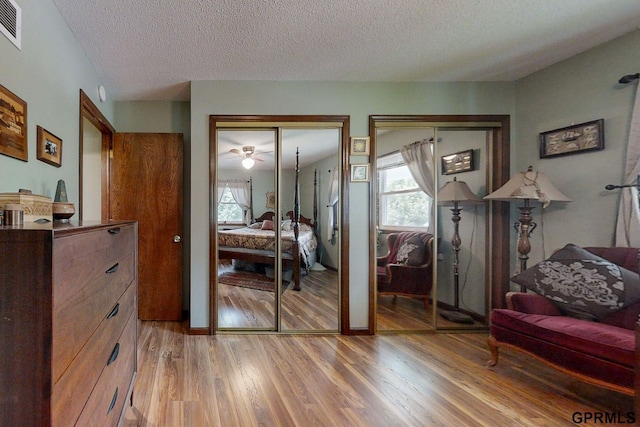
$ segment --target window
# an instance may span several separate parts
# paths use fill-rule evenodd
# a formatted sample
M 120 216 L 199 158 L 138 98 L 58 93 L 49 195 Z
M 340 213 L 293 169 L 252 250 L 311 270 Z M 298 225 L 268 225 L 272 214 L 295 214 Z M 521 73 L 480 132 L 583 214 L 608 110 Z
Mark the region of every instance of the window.
M 380 229 L 397 230 L 408 229 L 427 228 L 431 220 L 430 216 L 432 199 L 418 187 L 403 159 L 399 151 L 377 159 L 379 192 L 378 203 L 378 225 Z
M 225 186 L 222 197 L 218 204 L 218 223 L 243 223 L 243 212 L 241 208 L 235 200 L 233 196 L 229 187 Z

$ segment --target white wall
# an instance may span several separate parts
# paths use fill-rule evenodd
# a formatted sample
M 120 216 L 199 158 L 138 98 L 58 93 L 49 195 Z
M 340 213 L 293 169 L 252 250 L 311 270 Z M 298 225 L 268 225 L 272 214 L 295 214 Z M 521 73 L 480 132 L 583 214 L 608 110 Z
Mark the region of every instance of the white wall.
M 27 103 L 28 163 L 0 154 L 0 192 L 14 192 L 21 188 L 31 189 L 34 193 L 54 197 L 58 179 L 65 180 L 69 201 L 79 206 L 79 90 L 83 89 L 109 120 L 113 115 L 113 102 L 100 103 L 97 98 L 97 87 L 103 83 L 54 5 L 50 0 L 22 0 L 18 2 L 22 10 L 22 49 L 18 50 L 6 37 L 0 34 L 0 83 Z M 57 168 L 36 159 L 36 125 L 41 126 L 62 139 L 62 166 Z
M 191 165 L 191 226 L 193 231 L 191 235 L 191 327 L 207 327 L 209 317 L 209 234 L 202 232 L 209 227 L 208 181 L 209 171 L 209 114 L 293 114 L 350 115 L 351 136 L 367 136 L 369 114 L 514 114 L 514 83 L 399 83 L 299 82 L 224 81 L 194 81 L 191 85 L 191 136 L 192 140 Z M 349 250 L 350 312 L 350 328 L 368 328 L 368 301 L 369 187 L 362 183 L 350 184 L 348 201 L 350 238 L 342 250 Z

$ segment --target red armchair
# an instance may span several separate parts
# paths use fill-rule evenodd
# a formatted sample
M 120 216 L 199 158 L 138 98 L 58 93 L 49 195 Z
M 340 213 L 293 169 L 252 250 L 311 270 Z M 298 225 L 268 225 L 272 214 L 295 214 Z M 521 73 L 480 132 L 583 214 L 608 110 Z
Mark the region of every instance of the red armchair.
M 433 268 L 433 242 L 434 238 L 432 234 L 417 232 L 400 232 L 389 234 L 387 238 L 388 252 L 385 256 L 377 258 L 377 287 L 378 295 L 390 295 L 424 299 L 424 307 L 428 309 L 430 294 L 433 284 L 432 272 Z

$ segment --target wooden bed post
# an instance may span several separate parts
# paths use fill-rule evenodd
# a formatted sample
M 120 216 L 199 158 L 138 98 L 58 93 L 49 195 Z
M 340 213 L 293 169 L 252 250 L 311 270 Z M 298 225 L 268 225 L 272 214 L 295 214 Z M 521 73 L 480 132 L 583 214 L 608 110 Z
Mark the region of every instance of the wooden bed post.
M 255 221 L 253 209 L 253 190 L 252 183 L 252 179 L 251 175 L 249 179 L 250 189 L 249 207 L 250 211 L 250 222 L 252 225 Z
M 292 222 L 293 222 L 294 239 L 292 253 L 294 256 L 294 262 L 298 264 L 294 268 L 294 284 L 295 282 L 294 290 L 300 290 L 300 268 L 299 245 L 299 222 L 300 216 L 299 183 L 299 147 L 296 147 L 295 179 L 294 190 L 294 206 Z
M 314 185 L 313 206 L 313 231 L 317 238 L 318 237 L 317 233 L 318 227 L 317 221 L 318 213 L 317 190 L 317 169 L 314 169 Z

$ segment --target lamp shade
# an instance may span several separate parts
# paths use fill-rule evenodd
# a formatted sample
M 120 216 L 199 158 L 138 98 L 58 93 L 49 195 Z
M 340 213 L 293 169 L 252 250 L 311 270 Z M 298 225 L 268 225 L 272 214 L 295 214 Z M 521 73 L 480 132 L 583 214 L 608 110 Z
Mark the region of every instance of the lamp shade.
M 457 181 L 455 177 L 454 180 L 446 183 L 439 191 L 437 195 L 439 205 L 440 204 L 452 204 L 449 202 L 459 202 L 460 204 L 475 203 L 482 203 L 483 199 L 475 195 L 464 181 Z
M 530 165 L 527 172 L 519 172 L 497 190 L 490 194 L 484 197 L 484 199 L 504 201 L 512 201 L 521 199 L 538 200 L 546 207 L 553 201 L 571 202 L 572 201 L 555 187 L 544 173 L 534 171 Z

